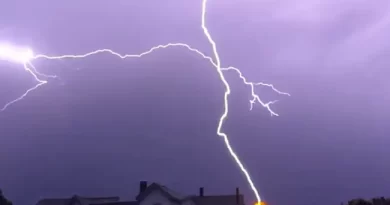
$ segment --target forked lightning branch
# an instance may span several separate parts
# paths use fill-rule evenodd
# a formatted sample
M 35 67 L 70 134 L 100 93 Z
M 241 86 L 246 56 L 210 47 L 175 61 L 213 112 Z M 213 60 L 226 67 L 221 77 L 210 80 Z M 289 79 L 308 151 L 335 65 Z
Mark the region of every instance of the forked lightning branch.
M 231 92 L 229 84 L 225 77 L 226 72 L 235 72 L 245 85 L 247 85 L 250 90 L 251 97 L 250 104 L 250 109 L 252 109 L 254 104 L 258 103 L 268 110 L 271 115 L 278 116 L 278 114 L 272 110 L 271 105 L 277 101 L 264 102 L 255 92 L 256 86 L 267 86 L 278 94 L 290 96 L 288 93 L 282 92 L 276 89 L 273 85 L 259 82 L 254 82 L 248 81 L 239 69 L 235 67 L 221 67 L 221 63 L 216 44 L 211 35 L 206 25 L 206 17 L 208 0 L 202 0 L 201 27 L 204 34 L 212 48 L 213 52 L 213 57 L 206 56 L 203 52 L 184 43 L 170 43 L 162 45 L 158 45 L 140 54 L 128 54 L 122 55 L 110 49 L 100 49 L 84 54 L 73 54 L 57 56 L 53 56 L 41 54 L 35 54 L 31 48 L 24 48 L 12 43 L 0 43 L 0 60 L 8 61 L 19 64 L 33 77 L 37 84 L 27 90 L 16 99 L 11 100 L 2 107 L 0 111 L 3 112 L 12 105 L 22 100 L 26 100 L 29 93 L 48 83 L 52 78 L 56 78 L 56 76 L 42 73 L 33 65 L 34 60 L 39 59 L 55 60 L 62 59 L 66 59 L 85 58 L 92 55 L 103 54 L 110 54 L 116 56 L 121 59 L 132 58 L 140 58 L 160 49 L 167 49 L 175 47 L 184 49 L 197 54 L 206 60 L 209 61 L 219 75 L 219 79 L 225 85 L 223 112 L 220 117 L 217 129 L 217 135 L 223 138 L 225 145 L 234 161 L 244 175 L 248 183 L 256 198 L 258 204 L 263 203 L 256 187 L 248 171 L 244 166 L 238 156 L 232 148 L 228 137 L 226 133 L 222 132 L 222 127 L 224 122 L 227 118 L 229 111 L 229 103 L 228 99 Z

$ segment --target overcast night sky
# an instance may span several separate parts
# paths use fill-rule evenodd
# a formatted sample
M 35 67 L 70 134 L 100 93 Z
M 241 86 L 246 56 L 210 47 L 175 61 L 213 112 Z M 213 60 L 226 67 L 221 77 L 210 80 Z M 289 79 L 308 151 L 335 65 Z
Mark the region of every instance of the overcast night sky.
M 388 79 L 390 63 L 390 2 L 386 0 L 369 1 L 365 0 L 263 0 L 209 0 L 207 24 L 218 47 L 223 66 L 239 67 L 248 80 L 272 83 L 279 89 L 291 93 L 291 97 L 279 96 L 264 88 L 257 88 L 256 92 L 266 100 L 280 100 L 272 108 L 281 116 L 273 117 L 259 105 L 249 111 L 250 88 L 246 87 L 234 72 L 227 72 L 226 76 L 231 86 L 230 113 L 223 130 L 228 133 L 234 148 L 250 172 L 262 198 L 271 205 L 303 205 L 307 204 L 336 205 L 356 197 L 390 196 L 389 132 L 390 108 L 390 83 Z M 205 186 L 205 194 L 234 194 L 235 187 L 239 186 L 248 204 L 254 202 L 255 198 L 241 172 L 230 157 L 222 139 L 216 135 L 217 124 L 223 109 L 224 87 L 214 67 L 207 61 L 183 48 L 169 48 L 141 58 L 119 59 L 111 55 L 103 54 L 76 60 L 38 60 L 33 62 L 40 72 L 59 76 L 0 114 L 0 185 L 6 196 L 17 205 L 35 204 L 40 198 L 69 197 L 74 194 L 89 196 L 117 196 L 132 200 L 137 193 L 139 180 L 155 181 L 186 194 L 197 194 L 199 186 Z M 138 54 L 156 45 L 171 42 L 184 42 L 212 56 L 211 48 L 201 29 L 201 0 L 146 0 L 142 1 L 122 0 L 101 1 L 3 0 L 0 4 L 0 40 L 31 47 L 37 53 L 56 55 L 75 53 L 81 54 L 101 48 L 110 48 L 121 53 Z M 19 96 L 36 82 L 19 64 L 0 61 L 0 107 Z

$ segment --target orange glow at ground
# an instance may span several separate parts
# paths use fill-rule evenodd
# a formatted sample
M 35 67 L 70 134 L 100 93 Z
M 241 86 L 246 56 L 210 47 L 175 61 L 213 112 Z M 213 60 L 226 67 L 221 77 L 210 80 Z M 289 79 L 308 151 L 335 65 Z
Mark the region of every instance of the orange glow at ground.
M 262 201 L 260 202 L 256 202 L 255 205 L 268 205 L 264 202 Z

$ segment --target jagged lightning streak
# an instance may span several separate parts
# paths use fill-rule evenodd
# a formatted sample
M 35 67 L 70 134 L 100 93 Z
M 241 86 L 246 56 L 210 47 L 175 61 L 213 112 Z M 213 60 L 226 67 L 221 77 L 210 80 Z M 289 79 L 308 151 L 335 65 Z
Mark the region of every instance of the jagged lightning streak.
M 149 50 L 140 54 L 130 54 L 122 55 L 109 49 L 101 49 L 88 53 L 80 55 L 74 55 L 50 56 L 41 54 L 37 55 L 33 55 L 32 51 L 29 49 L 23 51 L 13 46 L 6 44 L 0 44 L 0 59 L 6 60 L 23 64 L 25 70 L 32 75 L 38 84 L 28 90 L 18 98 L 6 104 L 0 111 L 4 111 L 11 105 L 21 100 L 29 94 L 30 92 L 47 83 L 47 81 L 39 78 L 38 76 L 46 78 L 55 78 L 58 76 L 52 75 L 47 75 L 39 72 L 33 65 L 31 61 L 37 59 L 42 58 L 52 60 L 70 58 L 82 58 L 101 53 L 109 53 L 123 59 L 134 57 L 139 58 L 160 49 L 164 49 L 170 47 L 183 47 L 191 51 L 196 53 L 206 59 L 215 67 L 218 74 L 226 89 L 224 95 L 224 110 L 219 120 L 217 130 L 217 134 L 224 139 L 225 144 L 230 154 L 233 158 L 246 178 L 257 200 L 257 204 L 262 204 L 261 198 L 255 185 L 249 173 L 231 146 L 227 134 L 222 131 L 222 127 L 224 122 L 227 118 L 229 110 L 228 98 L 231 92 L 229 84 L 224 75 L 223 71 L 235 71 L 246 85 L 250 86 L 252 99 L 250 101 L 250 109 L 252 109 L 254 103 L 259 103 L 269 111 L 272 115 L 279 116 L 269 106 L 277 101 L 272 101 L 265 103 L 260 98 L 255 92 L 255 86 L 259 85 L 269 87 L 280 95 L 288 95 L 290 94 L 278 90 L 271 84 L 249 82 L 238 68 L 232 67 L 222 68 L 216 44 L 210 34 L 206 24 L 206 13 L 208 0 L 202 0 L 202 5 L 201 26 L 204 34 L 211 45 L 215 61 L 215 63 L 212 57 L 207 56 L 200 51 L 184 43 L 171 43 L 163 45 L 160 45 L 153 47 Z
M 239 158 L 232 148 L 227 134 L 222 131 L 223 122 L 225 121 L 228 115 L 229 107 L 228 102 L 228 98 L 231 92 L 230 87 L 223 74 L 221 68 L 221 64 L 219 54 L 217 50 L 216 44 L 210 34 L 208 29 L 206 25 L 206 16 L 207 6 L 208 0 L 202 0 L 202 16 L 201 25 L 204 32 L 209 42 L 212 46 L 214 56 L 216 60 L 216 65 L 218 73 L 226 88 L 224 96 L 224 111 L 220 118 L 217 130 L 217 134 L 223 138 L 226 146 L 230 154 L 234 159 L 237 164 L 245 176 L 251 188 L 254 193 L 257 200 L 257 204 L 260 205 L 261 203 L 261 199 L 257 189 L 253 182 L 252 178 L 247 170 L 244 166 Z M 277 113 L 272 112 L 270 108 L 270 103 L 266 104 L 263 103 L 257 95 L 255 98 L 256 99 L 271 112 L 272 115 Z M 252 98 L 251 105 L 252 109 L 253 100 Z M 240 71 L 240 77 L 243 77 Z M 245 77 L 244 80 L 246 82 Z M 253 90 L 253 83 L 252 88 Z M 252 94 L 253 96 L 253 91 Z

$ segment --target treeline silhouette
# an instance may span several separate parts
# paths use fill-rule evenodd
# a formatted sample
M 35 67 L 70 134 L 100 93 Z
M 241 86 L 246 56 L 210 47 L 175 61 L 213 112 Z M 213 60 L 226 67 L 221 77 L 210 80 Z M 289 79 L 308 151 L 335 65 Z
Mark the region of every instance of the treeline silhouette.
M 379 197 L 377 198 L 373 198 L 370 200 L 366 200 L 361 198 L 355 199 L 348 201 L 348 205 L 390 205 L 390 198 Z
M 2 190 L 0 188 L 0 205 L 12 205 L 12 202 L 6 198 L 3 194 Z

